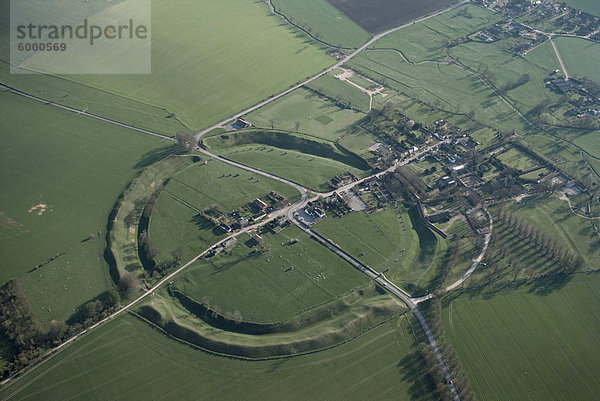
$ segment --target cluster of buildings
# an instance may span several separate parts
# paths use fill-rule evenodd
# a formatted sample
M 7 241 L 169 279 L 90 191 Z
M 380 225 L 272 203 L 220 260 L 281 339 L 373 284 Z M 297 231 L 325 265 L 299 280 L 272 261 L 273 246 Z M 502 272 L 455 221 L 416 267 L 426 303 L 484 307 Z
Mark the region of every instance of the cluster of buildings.
M 241 208 L 228 213 L 216 212 L 212 209 L 211 221 L 220 227 L 225 232 L 229 233 L 243 228 L 264 218 L 267 214 L 282 208 L 288 204 L 288 200 L 284 197 L 274 192 L 270 192 L 267 196 L 261 198 L 257 198 L 247 204 Z

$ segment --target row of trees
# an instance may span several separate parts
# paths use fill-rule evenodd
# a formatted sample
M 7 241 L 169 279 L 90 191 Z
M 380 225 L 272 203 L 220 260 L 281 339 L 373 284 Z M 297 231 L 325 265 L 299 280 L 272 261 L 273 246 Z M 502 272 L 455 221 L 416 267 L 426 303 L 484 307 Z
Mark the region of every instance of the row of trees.
M 34 311 L 28 301 L 19 279 L 15 278 L 4 284 L 0 289 L 0 331 L 2 336 L 8 340 L 14 357 L 1 371 L 1 377 L 8 377 L 29 364 L 45 352 L 48 348 L 60 344 L 64 339 L 75 335 L 100 319 L 107 316 L 120 305 L 120 295 L 116 289 L 109 290 L 102 294 L 97 300 L 91 301 L 82 306 L 77 316 L 72 319 L 71 324 L 61 321 L 54 320 L 50 322 L 48 331 L 44 330 L 38 316 Z
M 470 386 L 467 375 L 463 370 L 459 362 L 454 350 L 446 336 L 442 323 L 441 315 L 442 311 L 442 303 L 439 298 L 435 297 L 429 301 L 427 310 L 430 320 L 432 333 L 435 337 L 438 343 L 438 348 L 441 353 L 451 377 L 452 382 L 461 400 L 468 401 L 472 401 L 476 399 L 475 395 Z M 453 400 L 450 390 L 445 380 L 442 369 L 438 362 L 435 354 L 432 348 L 429 344 L 421 343 L 420 348 L 423 356 L 428 366 L 430 374 L 441 396 L 442 400 Z
M 502 207 L 500 207 L 497 214 L 497 221 L 505 226 L 529 244 L 537 249 L 543 255 L 554 261 L 557 266 L 554 272 L 561 273 L 571 273 L 578 269 L 583 263 L 583 258 L 579 255 L 572 252 L 560 244 L 557 240 L 524 219 L 514 214 Z

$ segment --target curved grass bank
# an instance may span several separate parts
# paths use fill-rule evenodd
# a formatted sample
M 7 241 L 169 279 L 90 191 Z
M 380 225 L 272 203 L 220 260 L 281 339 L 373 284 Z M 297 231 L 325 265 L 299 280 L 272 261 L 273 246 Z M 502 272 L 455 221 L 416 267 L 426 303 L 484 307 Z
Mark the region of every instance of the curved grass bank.
M 364 289 L 354 290 L 349 294 L 329 302 L 314 307 L 299 313 L 292 318 L 271 323 L 253 322 L 241 319 L 241 315 L 237 317 L 229 313 L 225 315 L 205 304 L 196 300 L 172 286 L 168 290 L 170 295 L 174 298 L 190 313 L 209 325 L 222 330 L 249 335 L 259 335 L 290 332 L 300 330 L 341 314 L 366 301 L 373 300 L 377 295 L 375 284 L 370 282 Z
M 370 170 L 368 164 L 360 157 L 328 141 L 319 141 L 301 134 L 275 130 L 250 130 L 224 134 L 206 138 L 204 141 L 205 146 L 217 150 L 245 145 L 254 145 L 252 144 L 264 145 L 286 150 L 291 150 L 311 155 L 334 160 L 360 170 Z
M 284 333 L 253 335 L 237 333 L 216 328 L 193 316 L 185 309 L 178 305 L 156 298 L 138 310 L 139 315 L 158 326 L 175 338 L 215 353 L 251 359 L 268 359 L 307 353 L 328 348 L 345 342 L 384 322 L 405 310 L 404 306 L 390 296 L 382 296 L 364 302 L 352 307 L 336 316 L 298 330 Z

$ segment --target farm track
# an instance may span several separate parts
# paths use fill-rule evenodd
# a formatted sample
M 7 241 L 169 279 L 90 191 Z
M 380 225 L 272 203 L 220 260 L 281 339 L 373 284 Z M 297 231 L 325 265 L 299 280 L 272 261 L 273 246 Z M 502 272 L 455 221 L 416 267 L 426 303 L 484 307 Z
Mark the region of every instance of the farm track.
M 229 240 L 266 224 L 281 216 L 287 216 L 305 231 L 315 238 L 322 238 L 324 244 L 384 287 L 395 296 L 403 301 L 412 311 L 421 325 L 439 363 L 454 400 L 460 400 L 435 339 L 424 316 L 418 307 L 418 303 L 430 298 L 424 297 L 414 299 L 382 275 L 372 270 L 335 245 L 295 219 L 293 213 L 308 203 L 308 189 L 298 184 L 288 180 L 219 156 L 203 148 L 197 148 L 201 153 L 236 167 L 267 177 L 294 187 L 302 194 L 301 199 L 292 205 L 273 213 L 265 220 L 228 236 L 202 252 L 191 260 L 165 277 L 137 298 L 111 315 L 103 319 L 51 350 L 34 363 L 33 368 L 39 366 L 87 333 L 123 314 L 159 289 L 188 267 L 208 253 L 211 249 L 220 245 Z M 471 1 L 463 0 L 457 4 L 376 35 L 352 53 L 337 63 L 318 74 L 300 83 L 221 122 L 199 132 L 194 136 L 199 143 L 202 136 L 268 104 L 317 79 L 337 69 L 355 57 L 379 39 L 405 28 L 451 11 Z M 71 112 L 125 128 L 144 134 L 175 142 L 174 138 L 148 130 L 139 128 L 91 113 L 43 99 L 0 83 L 0 88 L 24 97 Z M 483 251 L 463 278 L 447 288 L 453 289 L 460 285 L 476 268 L 485 255 L 491 235 L 492 221 L 490 221 L 490 233 L 487 237 Z M 397 163 L 389 169 L 358 181 L 360 182 L 382 175 L 398 167 Z M 0 383 L 3 387 L 13 379 L 9 378 Z M 333 192 L 327 193 L 317 193 L 317 196 L 330 196 Z M 347 186 L 349 188 L 359 183 L 355 182 Z M 403 161 L 407 163 L 411 159 Z

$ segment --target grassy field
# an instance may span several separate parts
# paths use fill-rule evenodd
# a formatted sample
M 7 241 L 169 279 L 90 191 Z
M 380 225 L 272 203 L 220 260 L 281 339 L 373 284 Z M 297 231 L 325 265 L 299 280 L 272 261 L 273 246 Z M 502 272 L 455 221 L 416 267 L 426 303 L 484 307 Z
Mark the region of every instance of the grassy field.
M 562 245 L 584 257 L 586 263 L 589 269 L 597 270 L 600 263 L 600 242 L 590 221 L 574 215 L 570 210 L 566 201 L 562 200 L 557 197 L 550 197 L 539 199 L 534 202 L 526 202 L 521 206 L 514 205 L 514 211 L 544 232 L 559 240 Z
M 406 63 L 402 55 L 392 50 L 384 51 L 369 51 L 360 55 L 350 62 L 351 66 L 383 84 L 435 108 L 465 115 L 472 114 L 474 120 L 502 131 L 521 130 L 524 126 L 522 121 L 515 112 L 482 81 L 475 75 L 454 65 L 431 63 L 426 63 L 417 65 Z
M 447 42 L 470 34 L 499 21 L 500 17 L 496 14 L 483 8 L 472 5 L 465 5 L 457 9 L 403 29 L 389 35 L 374 43 L 370 48 L 383 49 L 395 49 L 401 52 L 411 62 L 419 62 L 429 60 L 442 61 L 445 57 L 445 51 Z
M 575 8 L 580 9 L 585 12 L 591 14 L 595 15 L 600 16 L 600 4 L 594 0 L 565 0 L 564 2 L 568 5 Z
M 308 87 L 313 90 L 328 97 L 333 100 L 344 104 L 351 108 L 367 113 L 370 109 L 369 108 L 370 100 L 369 96 L 357 88 L 339 79 L 335 78 L 335 75 L 341 71 L 336 70 L 310 83 Z
M 529 135 L 523 137 L 523 142 L 557 166 L 568 175 L 588 185 L 596 183 L 593 187 L 597 189 L 598 181 L 597 176 L 589 167 L 581 155 L 581 150 L 570 144 L 559 140 L 545 133 L 537 133 Z M 596 146 L 592 146 L 589 150 L 594 151 Z
M 3 189 L 0 194 L 1 215 L 0 234 L 0 283 L 14 277 L 21 278 L 30 301 L 42 319 L 64 319 L 72 309 L 93 298 L 111 286 L 107 265 L 103 258 L 103 242 L 108 216 L 119 195 L 137 171 L 170 146 L 164 141 L 64 111 L 8 93 L 0 93 L 0 129 L 3 133 L 4 146 L 0 152 L 1 165 L 0 180 Z
M 596 67 L 600 61 L 600 44 L 590 41 L 584 39 L 559 37 L 554 40 L 568 72 L 570 76 L 591 79 L 600 84 L 600 72 Z
M 225 2 L 214 0 L 199 3 L 182 0 L 155 2 L 152 6 L 152 75 L 128 75 L 96 76 L 91 75 L 69 76 L 70 80 L 86 85 L 88 90 L 76 95 L 85 102 L 88 97 L 96 99 L 95 90 L 102 90 L 127 97 L 139 102 L 163 108 L 186 125 L 194 129 L 207 126 L 256 103 L 323 69 L 333 63 L 333 59 L 316 46 L 283 22 L 279 16 L 272 15 L 267 5 L 262 2 L 252 2 L 236 0 Z M 44 77 L 35 76 L 36 86 L 43 90 L 46 86 Z M 114 118 L 127 121 L 130 114 L 116 111 Z M 3 12 L 0 26 L 7 27 L 8 12 Z M 6 38 L 8 34 L 7 28 L 1 28 L 0 37 Z M 236 26 L 223 32 L 223 26 Z M 7 60 L 8 56 L 5 51 L 1 58 Z M 162 111 L 160 115 L 164 118 L 166 113 Z M 3 2 L 7 8 L 9 2 Z
M 397 26 L 401 24 L 445 7 L 455 2 L 454 0 L 425 0 L 417 2 L 409 0 L 403 0 L 392 2 L 384 0 L 375 0 L 367 3 L 359 0 L 328 0 L 335 6 L 342 11 L 358 24 L 368 31 L 373 33 L 377 33 Z
M 273 4 L 277 10 L 285 15 L 295 24 L 310 32 L 312 35 L 332 46 L 357 48 L 371 38 L 370 34 L 356 24 L 348 17 L 333 6 L 326 0 L 313 0 L 309 2 L 300 3 L 294 0 L 273 0 Z
M 298 124 L 298 132 L 332 141 L 337 140 L 345 134 L 348 127 L 365 116 L 362 112 L 339 108 L 332 100 L 306 89 L 301 88 L 270 104 L 248 115 L 246 119 L 258 127 L 280 129 L 290 131 L 295 131 Z
M 206 165 L 202 161 L 190 166 L 172 177 L 160 197 L 150 222 L 149 234 L 152 242 L 159 252 L 157 262 L 166 262 L 173 259 L 173 254 L 179 247 L 183 252 L 183 260 L 187 261 L 215 243 L 224 234 L 207 221 L 197 218 L 198 212 L 215 206 L 228 213 L 259 197 L 263 197 L 273 191 L 293 201 L 298 200 L 300 195 L 297 190 L 285 184 L 263 177 L 259 177 L 246 171 L 216 160 L 211 160 Z
M 510 167 L 518 170 L 524 172 L 540 167 L 538 162 L 517 149 L 515 148 L 510 148 L 510 149 L 497 155 L 498 160 L 499 160 L 504 164 Z
M 481 43 L 475 42 L 463 44 L 452 48 L 450 52 L 452 56 L 475 71 L 488 72 L 495 87 L 500 88 L 514 86 L 523 75 L 528 74 L 529 81 L 507 91 L 505 95 L 521 112 L 526 113 L 542 101 L 547 98 L 553 101 L 558 101 L 560 96 L 546 87 L 545 82 L 549 75 L 560 66 L 549 43 L 543 45 L 530 52 L 524 57 L 515 57 L 513 47 L 515 40 L 511 38 L 491 43 Z
M 534 287 L 524 286 L 512 291 L 484 298 L 463 296 L 453 300 L 444 310 L 444 325 L 473 389 L 480 400 L 544 400 L 553 399 L 570 400 L 595 399 L 600 389 L 600 381 L 596 372 L 600 367 L 599 348 L 600 319 L 598 291 L 600 287 L 600 275 L 578 275 L 565 286 L 544 296 L 533 294 Z
M 223 313 L 239 311 L 246 322 L 276 322 L 291 318 L 298 313 L 346 294 L 355 288 L 364 286 L 369 283 L 369 279 L 328 249 L 320 245 L 297 227 L 292 226 L 278 234 L 264 234 L 266 251 L 260 252 L 257 248 L 249 245 L 249 236 L 240 236 L 237 246 L 226 256 L 218 255 L 204 262 L 197 262 L 174 280 L 174 286 L 190 297 L 201 303 L 205 296 L 209 301 L 212 308 L 217 308 Z M 299 242 L 293 243 L 293 238 Z
M 436 399 L 430 384 L 424 378 L 426 369 L 416 350 L 416 343 L 405 318 L 375 328 L 347 344 L 316 354 L 271 361 L 249 362 L 213 356 L 175 341 L 130 315 L 112 322 L 83 338 L 66 350 L 0 392 L 0 397 L 6 400 L 89 398 L 118 400 L 155 399 L 164 398 L 186 400 L 255 400 L 278 399 L 301 400 L 340 400 L 357 399 L 423 401 Z
M 385 276 L 401 286 L 418 285 L 429 269 L 434 256 L 437 250 L 437 239 L 434 234 L 422 227 L 420 222 L 413 220 L 406 209 L 402 208 L 395 209 L 389 205 L 384 211 L 370 214 L 366 212 L 356 212 L 341 218 L 329 218 L 315 226 L 315 230 L 338 245 L 351 254 L 377 271 L 382 272 L 389 269 Z
M 325 190 L 329 188 L 327 182 L 335 176 L 349 172 L 359 177 L 368 175 L 367 171 L 357 169 L 342 163 L 333 160 L 294 151 L 284 150 L 271 147 L 258 147 L 240 146 L 220 153 L 224 156 L 239 163 L 251 166 L 282 177 L 314 190 Z

